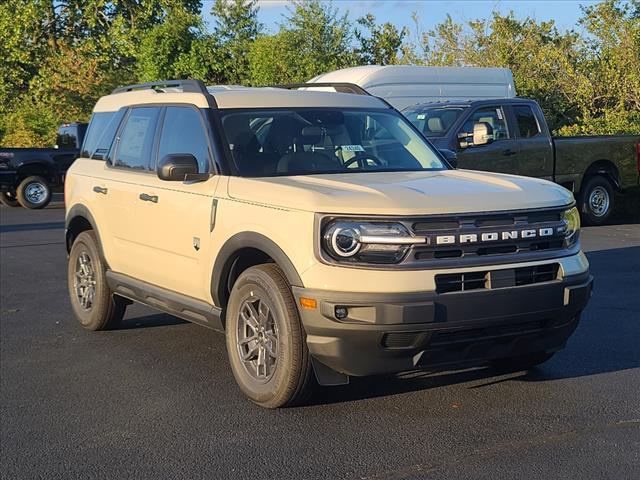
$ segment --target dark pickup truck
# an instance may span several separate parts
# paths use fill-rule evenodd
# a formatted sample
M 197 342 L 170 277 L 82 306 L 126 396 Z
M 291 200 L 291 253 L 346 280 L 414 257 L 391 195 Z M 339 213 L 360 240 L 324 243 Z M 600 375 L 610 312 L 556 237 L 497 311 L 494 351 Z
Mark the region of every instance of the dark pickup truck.
M 407 108 L 403 113 L 437 148 L 450 150 L 456 153 L 459 168 L 516 174 L 547 179 L 557 182 L 573 192 L 577 199 L 584 223 L 595 225 L 605 223 L 613 210 L 616 194 L 639 190 L 640 162 L 640 135 L 552 137 L 539 104 L 533 100 L 513 98 L 472 101 L 453 101 L 438 103 L 427 103 Z
M 38 209 L 46 207 L 51 199 L 53 188 L 63 184 L 65 172 L 79 155 L 87 124 L 83 123 L 62 124 L 58 130 L 56 148 L 0 148 L 0 202 L 8 206 L 21 206 L 31 209 Z

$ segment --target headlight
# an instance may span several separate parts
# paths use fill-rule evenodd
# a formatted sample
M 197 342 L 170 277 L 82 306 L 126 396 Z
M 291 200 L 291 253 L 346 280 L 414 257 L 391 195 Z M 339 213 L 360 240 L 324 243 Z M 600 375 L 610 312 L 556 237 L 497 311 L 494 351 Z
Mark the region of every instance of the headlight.
M 568 245 L 574 244 L 579 235 L 580 225 L 580 218 L 578 210 L 576 207 L 571 208 L 571 209 L 564 211 L 562 215 L 562 219 L 565 224 L 565 238 Z
M 326 253 L 335 260 L 352 263 L 377 263 L 382 264 L 397 263 L 403 259 L 412 244 L 424 243 L 425 239 L 412 236 L 403 224 L 387 222 L 362 222 L 343 220 L 336 220 L 327 225 L 323 233 L 323 246 Z

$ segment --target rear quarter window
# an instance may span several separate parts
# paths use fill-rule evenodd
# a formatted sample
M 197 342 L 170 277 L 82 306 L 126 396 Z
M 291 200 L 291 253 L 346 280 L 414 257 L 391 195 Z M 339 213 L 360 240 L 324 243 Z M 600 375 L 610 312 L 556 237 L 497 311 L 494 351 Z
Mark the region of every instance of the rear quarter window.
M 122 109 L 116 112 L 97 112 L 92 115 L 81 151 L 81 157 L 99 160 L 106 160 L 117 130 L 124 115 L 126 109 Z

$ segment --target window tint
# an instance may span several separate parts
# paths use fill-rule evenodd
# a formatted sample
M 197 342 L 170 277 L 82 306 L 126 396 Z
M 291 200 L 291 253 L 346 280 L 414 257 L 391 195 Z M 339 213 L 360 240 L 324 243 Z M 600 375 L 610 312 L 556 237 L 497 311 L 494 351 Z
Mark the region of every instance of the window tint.
M 115 166 L 137 169 L 147 169 L 149 163 L 153 140 L 160 109 L 156 107 L 140 107 L 132 109 L 120 134 L 120 139 L 114 163 Z
M 199 167 L 199 173 L 204 173 L 208 172 L 209 160 L 209 154 L 207 138 L 205 131 L 203 127 L 200 114 L 196 109 L 189 107 L 167 107 L 162 128 L 158 155 L 158 159 L 162 159 L 165 155 L 170 154 L 184 153 L 191 154 L 197 159 Z
M 473 133 L 473 127 L 475 123 L 487 123 L 493 130 L 493 136 L 494 140 L 508 139 L 509 135 L 507 127 L 504 113 L 501 107 L 484 107 L 475 111 L 465 123 L 462 129 L 462 132 L 469 133 Z
M 101 160 L 105 160 L 108 152 L 113 142 L 115 135 L 126 109 L 122 109 L 117 112 L 99 112 L 92 115 L 82 148 L 81 157 Z
M 526 105 L 518 105 L 513 107 L 519 131 L 520 138 L 531 138 L 541 133 L 535 116 L 530 106 Z

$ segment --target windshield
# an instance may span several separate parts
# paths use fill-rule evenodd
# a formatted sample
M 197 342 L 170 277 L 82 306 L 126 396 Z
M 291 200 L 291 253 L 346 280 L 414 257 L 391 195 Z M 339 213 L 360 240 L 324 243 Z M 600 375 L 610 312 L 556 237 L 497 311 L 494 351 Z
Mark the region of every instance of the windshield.
M 259 110 L 229 110 L 224 112 L 222 118 L 223 127 L 238 175 L 252 177 L 267 176 L 365 172 L 438 170 L 446 168 L 433 148 L 398 114 L 387 111 L 348 110 L 323 108 L 311 109 L 295 109 Z
M 465 107 L 435 107 L 431 108 L 407 111 L 405 115 L 413 125 L 427 137 L 440 137 L 445 136 L 451 127 L 464 111 Z

